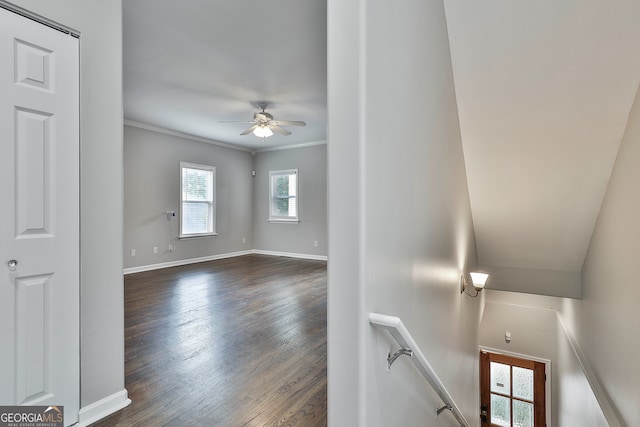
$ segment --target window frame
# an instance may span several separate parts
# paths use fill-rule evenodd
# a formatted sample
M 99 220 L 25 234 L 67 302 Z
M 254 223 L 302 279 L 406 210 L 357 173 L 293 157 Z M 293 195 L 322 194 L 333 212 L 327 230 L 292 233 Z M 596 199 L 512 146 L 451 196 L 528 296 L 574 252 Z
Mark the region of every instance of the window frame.
M 300 222 L 300 188 L 299 169 L 276 170 L 270 170 L 268 182 L 269 189 L 268 196 L 269 200 L 268 207 L 269 213 L 268 222 L 275 223 L 283 223 L 296 224 Z M 274 215 L 275 198 L 273 182 L 274 182 L 274 177 L 281 176 L 289 176 L 294 174 L 296 178 L 295 194 L 292 196 L 288 196 L 289 199 L 294 198 L 296 201 L 296 216 L 282 216 Z
M 181 161 L 180 164 L 179 176 L 180 182 L 180 198 L 179 237 L 181 239 L 186 239 L 203 237 L 216 236 L 216 210 L 217 206 L 216 193 L 216 166 L 198 164 Z M 184 211 L 183 207 L 186 202 L 194 203 L 191 201 L 184 201 L 183 179 L 184 169 L 191 169 L 205 171 L 211 173 L 211 200 L 204 202 L 198 202 L 208 204 L 210 217 L 209 219 L 211 230 L 204 233 L 183 233 L 183 227 Z

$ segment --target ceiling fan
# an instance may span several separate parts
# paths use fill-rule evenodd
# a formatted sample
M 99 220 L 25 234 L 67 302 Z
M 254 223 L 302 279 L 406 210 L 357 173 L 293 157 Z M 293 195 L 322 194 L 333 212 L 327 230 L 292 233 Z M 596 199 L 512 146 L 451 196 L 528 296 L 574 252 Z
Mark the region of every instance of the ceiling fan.
M 306 122 L 301 121 L 274 120 L 272 115 L 264 110 L 269 106 L 269 102 L 261 102 L 257 104 L 262 111 L 254 113 L 252 121 L 223 121 L 220 123 L 248 123 L 253 124 L 239 135 L 246 135 L 250 133 L 262 138 L 266 138 L 272 136 L 276 132 L 282 135 L 287 136 L 292 133 L 288 130 L 280 126 L 306 126 Z

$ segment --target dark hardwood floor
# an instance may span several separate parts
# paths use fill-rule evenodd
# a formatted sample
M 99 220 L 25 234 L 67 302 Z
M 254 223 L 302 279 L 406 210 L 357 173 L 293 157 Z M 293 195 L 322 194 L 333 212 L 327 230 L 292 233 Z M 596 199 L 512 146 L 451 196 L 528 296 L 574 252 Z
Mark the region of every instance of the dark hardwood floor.
M 125 356 L 126 386 L 133 404 L 91 426 L 95 427 L 136 426 L 327 426 L 326 262 L 259 255 L 248 255 L 240 257 L 127 275 L 125 279 Z

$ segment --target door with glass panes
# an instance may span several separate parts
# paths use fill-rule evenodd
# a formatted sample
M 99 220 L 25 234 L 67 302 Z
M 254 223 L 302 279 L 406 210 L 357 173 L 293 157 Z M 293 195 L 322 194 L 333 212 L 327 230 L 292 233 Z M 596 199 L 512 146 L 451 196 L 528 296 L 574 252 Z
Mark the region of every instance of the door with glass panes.
M 483 426 L 500 427 L 544 427 L 546 418 L 545 413 L 545 364 L 540 362 L 518 358 L 510 356 L 480 351 L 480 380 L 481 420 Z

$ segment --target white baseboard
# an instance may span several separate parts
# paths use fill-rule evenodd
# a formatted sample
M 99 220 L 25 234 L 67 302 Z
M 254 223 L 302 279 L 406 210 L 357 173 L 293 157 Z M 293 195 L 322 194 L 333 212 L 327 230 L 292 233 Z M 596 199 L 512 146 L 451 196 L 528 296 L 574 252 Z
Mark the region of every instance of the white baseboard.
M 253 249 L 253 253 L 258 254 L 276 256 L 281 256 L 286 257 L 306 259 L 315 260 L 321 260 L 325 261 L 329 258 L 327 256 L 307 254 L 293 253 L 262 250 L 256 250 L 258 249 L 254 250 Z
M 229 258 L 251 254 L 257 254 L 288 257 L 315 260 L 321 260 L 325 261 L 329 258 L 327 256 L 307 254 L 293 253 L 272 251 L 260 250 L 245 250 L 247 251 L 242 251 L 208 256 L 174 261 L 143 266 L 127 268 L 122 271 L 124 275 L 141 272 L 171 267 L 203 262 Z
M 126 389 L 122 390 L 91 404 L 80 409 L 79 414 L 79 419 L 76 425 L 78 427 L 85 427 L 129 405 L 131 401 L 128 397 L 128 393 Z
M 234 257 L 246 255 L 254 253 L 253 249 L 252 250 L 243 251 L 228 253 L 214 255 L 203 257 L 193 258 L 173 261 L 130 268 L 123 269 L 124 275 L 135 273 L 171 267 L 203 262 Z

